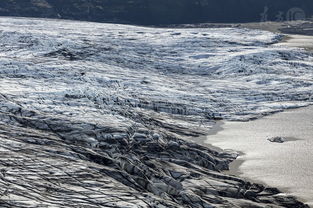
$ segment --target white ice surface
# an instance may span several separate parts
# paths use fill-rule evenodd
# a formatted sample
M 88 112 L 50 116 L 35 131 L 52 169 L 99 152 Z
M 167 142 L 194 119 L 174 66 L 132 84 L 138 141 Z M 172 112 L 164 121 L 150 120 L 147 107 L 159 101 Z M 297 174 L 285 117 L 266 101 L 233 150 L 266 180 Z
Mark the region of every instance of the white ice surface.
M 232 120 L 244 120 L 287 108 L 308 105 L 311 101 L 313 86 L 313 56 L 304 50 L 271 45 L 279 40 L 279 35 L 264 31 L 232 28 L 170 29 L 151 28 L 113 24 L 16 18 L 0 18 L 0 93 L 10 99 L 13 103 L 26 109 L 87 122 L 109 124 L 130 122 L 129 118 L 123 117 L 119 112 L 130 108 L 174 114 L 180 114 L 205 118 L 220 117 Z M 0 102 L 2 110 L 9 104 Z

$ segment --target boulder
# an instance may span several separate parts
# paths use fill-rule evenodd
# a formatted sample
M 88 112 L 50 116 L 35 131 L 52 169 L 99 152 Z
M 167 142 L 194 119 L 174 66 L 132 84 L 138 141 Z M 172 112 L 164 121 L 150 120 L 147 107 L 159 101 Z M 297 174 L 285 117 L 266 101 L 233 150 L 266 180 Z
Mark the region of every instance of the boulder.
M 274 137 L 266 139 L 271 142 L 279 143 L 283 143 L 287 140 L 283 137 Z

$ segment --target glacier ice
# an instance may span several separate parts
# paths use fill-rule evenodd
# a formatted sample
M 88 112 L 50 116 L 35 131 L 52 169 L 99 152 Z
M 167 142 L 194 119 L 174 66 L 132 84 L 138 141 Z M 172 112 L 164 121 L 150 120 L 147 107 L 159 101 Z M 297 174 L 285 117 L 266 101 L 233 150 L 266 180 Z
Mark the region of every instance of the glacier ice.
M 0 18 L 0 174 L 0 183 L 5 182 L 9 188 L 0 188 L 5 206 L 24 207 L 48 206 L 61 207 L 83 206 L 94 207 L 179 207 L 183 206 L 202 207 L 220 206 L 233 207 L 243 205 L 264 207 L 267 203 L 283 207 L 286 203 L 301 207 L 301 203 L 287 197 L 283 200 L 278 190 L 251 183 L 235 177 L 223 175 L 219 172 L 226 169 L 235 156 L 227 153 L 221 153 L 187 141 L 189 137 L 205 135 L 216 119 L 245 120 L 290 108 L 311 105 L 313 69 L 312 54 L 301 49 L 289 48 L 275 45 L 282 36 L 264 31 L 234 28 L 195 28 L 191 29 L 153 28 L 113 24 L 21 18 Z M 38 195 L 37 190 L 46 194 Z

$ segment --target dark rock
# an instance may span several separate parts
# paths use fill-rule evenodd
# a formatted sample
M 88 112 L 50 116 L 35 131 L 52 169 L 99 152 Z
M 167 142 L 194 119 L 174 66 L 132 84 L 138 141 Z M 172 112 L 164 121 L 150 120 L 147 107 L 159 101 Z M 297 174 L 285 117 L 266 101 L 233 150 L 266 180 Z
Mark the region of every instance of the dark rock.
M 278 143 L 283 143 L 287 140 L 285 138 L 281 137 L 271 137 L 273 138 L 269 138 L 268 141 Z
M 0 15 L 5 16 L 15 16 L 44 17 L 70 19 L 90 21 L 126 23 L 151 25 L 162 24 L 202 23 L 207 22 L 227 23 L 232 22 L 259 22 L 261 13 L 263 12 L 265 7 L 272 8 L 267 11 L 268 20 L 276 21 L 278 12 L 286 13 L 291 8 L 299 7 L 304 11 L 307 17 L 312 16 L 313 6 L 312 2 L 304 0 L 300 0 L 296 2 L 291 0 L 278 0 L 274 1 L 266 0 L 256 2 L 252 0 L 247 0 L 243 2 L 237 2 L 235 3 L 231 0 L 202 0 L 201 2 L 190 0 L 174 0 L 170 1 L 162 0 L 152 0 L 148 2 L 138 0 L 130 1 L 123 1 L 109 0 L 105 1 L 91 0 L 26 0 L 24 1 L 14 0 L 0 2 Z M 180 33 L 173 33 L 174 36 Z

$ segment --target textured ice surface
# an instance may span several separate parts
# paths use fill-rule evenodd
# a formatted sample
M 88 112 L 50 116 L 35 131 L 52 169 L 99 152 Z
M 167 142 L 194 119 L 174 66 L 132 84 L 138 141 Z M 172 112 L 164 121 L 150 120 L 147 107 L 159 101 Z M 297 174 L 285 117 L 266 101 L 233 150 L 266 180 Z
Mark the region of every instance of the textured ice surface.
M 313 67 L 312 56 L 302 50 L 273 46 L 281 37 L 269 32 L 231 28 L 215 29 L 165 29 L 84 22 L 6 18 L 0 18 L 0 179 L 1 207 L 71 207 L 76 206 L 107 207 L 228 207 L 245 206 L 264 207 L 268 204 L 274 204 L 278 207 L 293 206 L 304 207 L 292 198 L 283 196 L 275 189 L 271 189 L 219 173 L 227 168 L 234 155 L 217 152 L 181 139 L 203 135 L 211 127 L 213 120 L 222 118 L 238 120 L 245 120 L 287 108 L 306 105 L 311 102 Z
M 25 108 L 43 111 L 47 113 L 58 114 L 77 119 L 87 119 L 93 122 L 103 122 L 100 116 L 104 113 L 117 118 L 113 109 L 124 105 L 126 109 L 137 107 L 147 110 L 177 114 L 198 115 L 206 117 L 220 117 L 234 119 L 245 119 L 286 108 L 304 105 L 310 102 L 312 93 L 313 58 L 302 50 L 271 46 L 281 37 L 270 32 L 240 29 L 164 29 L 83 22 L 32 20 L 0 18 L 0 42 L 1 46 L 0 65 L 1 92 L 9 96 Z

